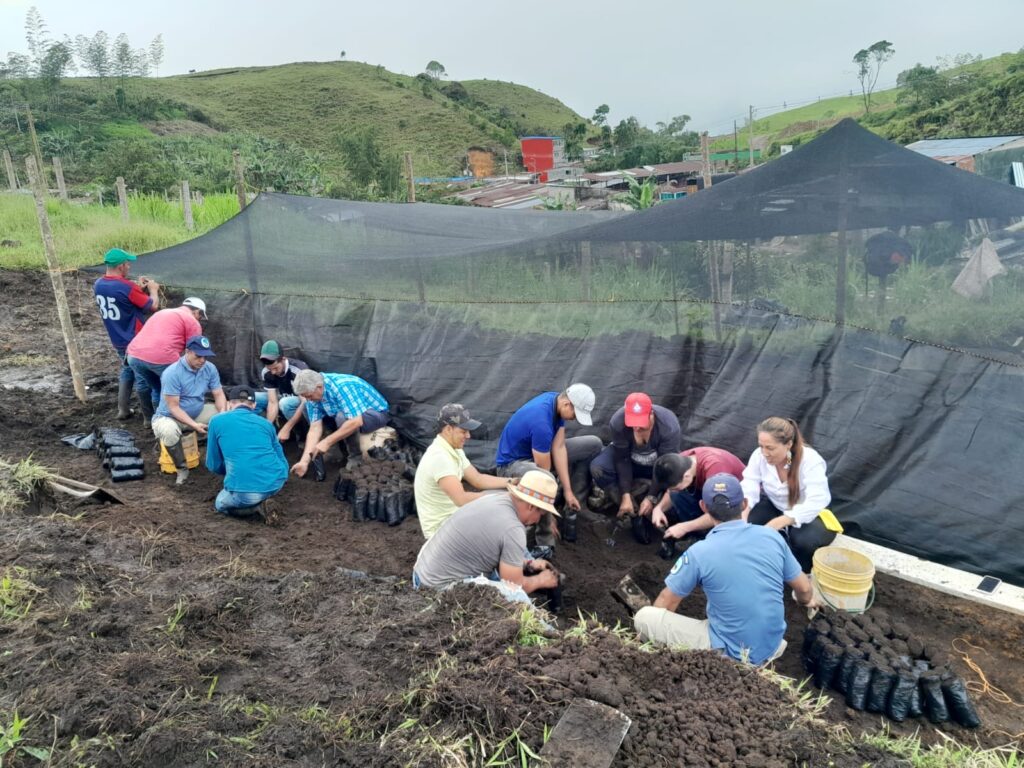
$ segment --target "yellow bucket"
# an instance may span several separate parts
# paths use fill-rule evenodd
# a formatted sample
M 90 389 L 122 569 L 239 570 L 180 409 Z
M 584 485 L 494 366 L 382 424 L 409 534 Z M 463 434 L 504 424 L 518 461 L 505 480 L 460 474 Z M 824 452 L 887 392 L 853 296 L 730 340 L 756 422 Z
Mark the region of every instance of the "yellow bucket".
M 821 547 L 813 555 L 812 580 L 818 597 L 826 604 L 836 609 L 854 613 L 864 612 L 870 607 L 869 598 L 873 589 L 874 565 L 870 558 L 863 554 L 849 549 L 838 547 Z
M 181 442 L 184 452 L 187 467 L 194 470 L 199 464 L 200 459 L 197 436 L 195 432 L 189 432 L 182 435 Z M 161 442 L 160 447 L 160 452 L 159 465 L 162 472 L 174 475 L 177 471 L 173 460 L 167 451 L 165 446 Z

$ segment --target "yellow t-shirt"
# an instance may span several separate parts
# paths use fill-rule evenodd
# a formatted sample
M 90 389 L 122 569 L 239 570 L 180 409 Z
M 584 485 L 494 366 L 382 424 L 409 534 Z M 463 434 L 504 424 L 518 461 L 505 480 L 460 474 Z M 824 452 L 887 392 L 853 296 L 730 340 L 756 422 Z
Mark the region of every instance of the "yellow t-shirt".
M 424 453 L 416 469 L 414 484 L 416 510 L 424 537 L 429 540 L 442 524 L 456 511 L 457 507 L 451 499 L 440 487 L 438 483 L 441 478 L 452 476 L 461 482 L 465 471 L 470 463 L 463 450 L 454 448 L 439 434 Z

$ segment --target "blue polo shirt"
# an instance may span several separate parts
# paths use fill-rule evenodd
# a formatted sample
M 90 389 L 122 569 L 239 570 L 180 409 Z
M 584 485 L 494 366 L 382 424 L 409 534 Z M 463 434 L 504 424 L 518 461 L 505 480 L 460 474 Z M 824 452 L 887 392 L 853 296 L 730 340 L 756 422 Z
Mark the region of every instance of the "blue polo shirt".
M 245 493 L 276 493 L 286 482 L 289 468 L 274 425 L 248 407 L 241 406 L 229 411 L 219 413 L 210 420 L 208 431 L 206 466 L 212 473 L 225 475 L 224 487 L 228 492 Z
M 207 393 L 222 387 L 218 369 L 208 361 L 197 371 L 193 370 L 182 356 L 178 361 L 166 368 L 161 376 L 161 401 L 155 412 L 157 416 L 173 417 L 168 407 L 164 395 L 179 396 L 181 408 L 194 420 L 202 410 Z
M 676 562 L 665 581 L 666 586 L 677 596 L 685 597 L 699 584 L 706 595 L 711 647 L 725 650 L 728 656 L 740 661 L 746 649 L 750 663 L 761 664 L 775 652 L 784 636 L 786 625 L 784 615 L 784 582 L 797 578 L 801 570 L 784 537 L 773 529 L 736 520 L 716 525 L 703 540 L 690 547 Z
M 527 402 L 514 413 L 505 426 L 500 436 L 496 457 L 496 465 L 505 466 L 519 460 L 533 460 L 533 451 L 549 454 L 556 432 L 564 426 L 564 421 L 557 416 L 556 409 L 557 392 L 545 392 Z

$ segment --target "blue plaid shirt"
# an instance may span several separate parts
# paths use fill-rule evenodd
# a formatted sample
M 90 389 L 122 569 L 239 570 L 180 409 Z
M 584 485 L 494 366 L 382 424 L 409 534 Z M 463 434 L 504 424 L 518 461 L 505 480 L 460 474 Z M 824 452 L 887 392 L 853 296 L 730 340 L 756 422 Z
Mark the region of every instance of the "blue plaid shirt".
M 334 416 L 341 412 L 346 419 L 356 418 L 368 410 L 388 412 L 388 403 L 374 387 L 359 377 L 346 374 L 324 373 L 324 396 L 320 402 L 307 401 L 307 412 L 310 423 L 322 420 L 325 415 Z

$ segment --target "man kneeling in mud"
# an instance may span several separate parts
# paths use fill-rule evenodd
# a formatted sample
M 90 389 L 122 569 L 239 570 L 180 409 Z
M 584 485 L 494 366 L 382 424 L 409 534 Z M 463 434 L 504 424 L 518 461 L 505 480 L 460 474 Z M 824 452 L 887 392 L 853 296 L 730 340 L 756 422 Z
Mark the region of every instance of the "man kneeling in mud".
M 545 513 L 560 515 L 553 507 L 558 488 L 553 474 L 539 469 L 525 472 L 517 484 L 508 484 L 507 493 L 488 494 L 459 508 L 422 547 L 414 567 L 413 586 L 441 589 L 463 582 L 492 583 L 510 599 L 528 603 L 527 594 L 540 590 L 556 588 L 559 583 L 558 575 L 544 559 L 530 559 L 526 544 L 526 526 L 536 525 Z

